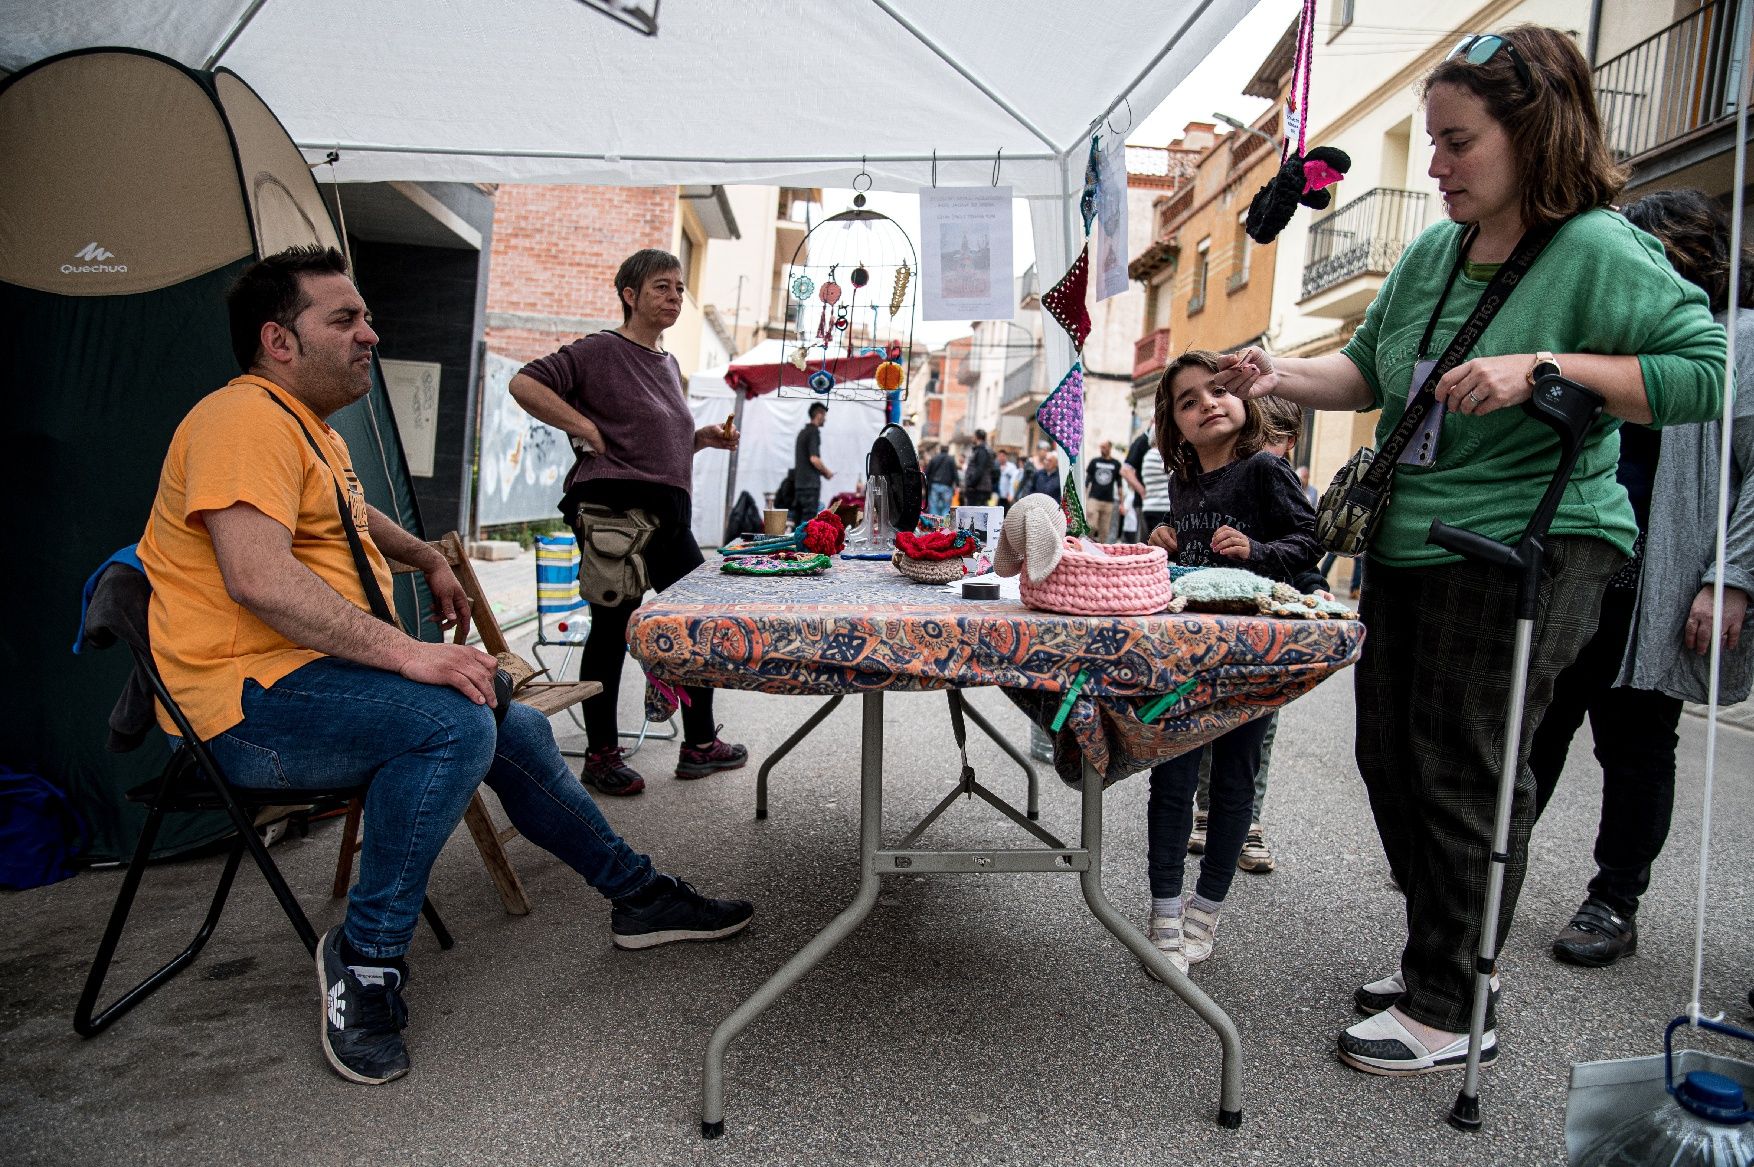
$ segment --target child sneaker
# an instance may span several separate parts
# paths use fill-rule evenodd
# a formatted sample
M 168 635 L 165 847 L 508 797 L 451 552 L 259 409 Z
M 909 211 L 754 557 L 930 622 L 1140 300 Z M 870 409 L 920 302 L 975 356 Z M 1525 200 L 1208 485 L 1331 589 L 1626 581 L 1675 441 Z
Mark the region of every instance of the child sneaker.
M 1201 908 L 1190 900 L 1184 910 L 1182 925 L 1186 958 L 1190 965 L 1202 962 L 1209 958 L 1213 951 L 1221 906 L 1209 912 Z
M 746 927 L 754 914 L 754 906 L 746 900 L 722 900 L 705 897 L 684 881 L 668 874 L 658 874 L 646 887 L 633 894 L 612 901 L 611 927 L 615 946 L 625 949 L 642 949 L 679 941 L 718 940 L 732 935 Z
M 703 746 L 682 746 L 675 774 L 676 778 L 685 780 L 696 779 L 721 771 L 742 768 L 746 763 L 748 755 L 744 745 L 727 743 L 715 736 L 712 742 Z
M 1254 822 L 1250 827 L 1238 860 L 1238 868 L 1246 872 L 1271 873 L 1276 868 L 1276 860 L 1270 847 L 1265 840 L 1262 825 Z
M 642 776 L 624 762 L 625 751 L 617 745 L 588 752 L 581 767 L 580 780 L 605 795 L 618 797 L 636 795 L 643 791 L 645 784 Z
M 1190 854 L 1203 854 L 1205 850 L 1208 825 L 1208 817 L 1207 812 L 1200 810 L 1195 810 L 1194 823 L 1190 836 L 1187 849 Z
M 1183 919 L 1179 917 L 1163 917 L 1153 916 L 1148 920 L 1147 937 L 1154 947 L 1179 971 L 1186 973 L 1188 969 L 1188 960 L 1184 948 Z M 1162 979 L 1150 965 L 1145 965 L 1147 973 L 1155 979 Z
M 411 1064 L 400 1033 L 407 1023 L 407 1010 L 400 993 L 406 974 L 397 968 L 347 965 L 340 949 L 341 926 L 336 926 L 325 934 L 315 956 L 323 1009 L 322 1042 L 326 1059 L 343 1078 L 362 1084 L 383 1084 L 407 1074 Z

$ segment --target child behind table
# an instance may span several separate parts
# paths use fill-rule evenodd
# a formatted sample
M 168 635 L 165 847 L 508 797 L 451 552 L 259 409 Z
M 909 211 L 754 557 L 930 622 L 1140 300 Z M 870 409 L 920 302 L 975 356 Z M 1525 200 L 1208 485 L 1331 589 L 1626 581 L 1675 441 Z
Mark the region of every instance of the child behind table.
M 1236 398 L 1211 382 L 1219 362 L 1215 353 L 1191 350 L 1170 364 L 1157 387 L 1155 440 L 1172 478 L 1171 521 L 1150 534 L 1182 566 L 1236 566 L 1288 583 L 1309 572 L 1320 555 L 1314 535 L 1314 511 L 1287 460 L 1265 446 L 1270 436 L 1259 403 Z M 1251 824 L 1255 779 L 1267 722 L 1256 718 L 1195 751 L 1156 765 L 1152 771 L 1148 815 L 1148 869 L 1153 901 L 1147 932 L 1153 944 L 1180 970 L 1211 956 L 1218 920 Z M 1212 784 L 1206 845 L 1192 897 L 1183 896 L 1183 882 L 1201 758 L 1208 749 L 1212 755 Z

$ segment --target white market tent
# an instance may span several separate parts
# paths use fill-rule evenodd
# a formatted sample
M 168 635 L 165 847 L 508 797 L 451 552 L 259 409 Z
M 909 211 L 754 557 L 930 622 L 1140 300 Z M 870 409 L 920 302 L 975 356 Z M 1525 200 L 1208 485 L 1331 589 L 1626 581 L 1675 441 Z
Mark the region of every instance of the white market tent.
M 793 465 L 796 435 L 805 424 L 815 395 L 785 396 L 776 391 L 745 398 L 735 493 L 749 492 L 759 506 L 764 506 L 764 495 L 775 490 Z M 853 490 L 864 478 L 865 459 L 885 421 L 885 404 L 879 400 L 831 400 L 821 436 L 822 460 L 836 475 L 823 484 L 823 503 L 833 494 Z M 689 376 L 687 395 L 697 425 L 721 424 L 732 411 L 737 394 L 725 379 L 731 365 L 778 364 L 784 355 L 784 344 L 770 337 L 731 362 Z M 703 546 L 719 545 L 723 534 L 725 485 L 729 459 L 725 451 L 707 450 L 695 456 L 693 474 L 693 534 Z
M 1082 235 L 1075 204 L 1090 136 L 1110 118 L 1117 132 L 1151 111 L 1231 30 L 1255 0 L 670 0 L 659 7 L 657 35 L 646 36 L 575 0 L 181 0 L 145 5 L 136 0 L 0 0 L 0 67 L 10 71 L 67 50 L 109 45 L 145 48 L 197 68 L 229 67 L 254 86 L 312 162 L 337 149 L 336 179 L 655 185 L 712 183 L 847 187 L 862 167 L 880 189 L 999 183 L 1032 200 L 1036 256 L 1046 283 L 1066 269 Z M 1070 343 L 1050 329 L 1050 363 L 1070 364 Z

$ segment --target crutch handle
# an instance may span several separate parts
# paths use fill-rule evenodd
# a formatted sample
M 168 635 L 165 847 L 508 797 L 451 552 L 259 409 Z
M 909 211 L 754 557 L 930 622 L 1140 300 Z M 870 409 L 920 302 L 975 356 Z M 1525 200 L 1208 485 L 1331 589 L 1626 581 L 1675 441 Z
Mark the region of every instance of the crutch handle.
M 1498 541 L 1472 531 L 1434 520 L 1428 533 L 1427 542 L 1467 558 L 1491 565 L 1514 569 L 1522 566 L 1518 548 Z

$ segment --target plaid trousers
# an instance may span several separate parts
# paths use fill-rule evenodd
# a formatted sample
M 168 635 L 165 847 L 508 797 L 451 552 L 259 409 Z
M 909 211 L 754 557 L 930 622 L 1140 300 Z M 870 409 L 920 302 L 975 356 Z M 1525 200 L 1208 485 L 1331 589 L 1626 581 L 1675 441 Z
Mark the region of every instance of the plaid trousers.
M 1394 568 L 1372 561 L 1360 607 L 1368 635 L 1355 673 L 1356 755 L 1394 880 L 1406 895 L 1407 939 L 1401 965 L 1408 988 L 1399 1005 L 1411 1018 L 1446 1031 L 1461 1032 L 1468 1026 L 1483 913 L 1514 647 L 1516 578 L 1504 570 L 1467 562 L 1420 568 Z M 1527 761 L 1534 731 L 1550 701 L 1556 676 L 1573 661 L 1595 631 L 1603 587 L 1626 558 L 1607 541 L 1564 535 L 1549 539 L 1534 630 L 1496 951 L 1508 932 L 1527 866 L 1527 847 L 1535 820 L 1535 781 Z

